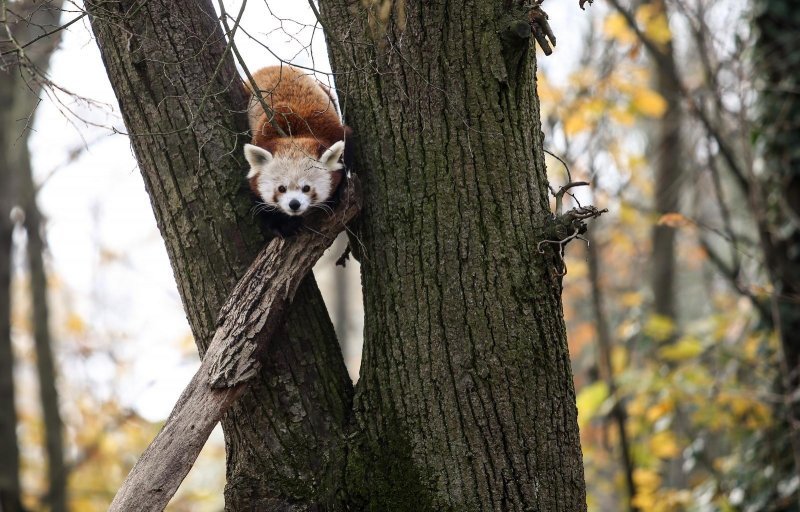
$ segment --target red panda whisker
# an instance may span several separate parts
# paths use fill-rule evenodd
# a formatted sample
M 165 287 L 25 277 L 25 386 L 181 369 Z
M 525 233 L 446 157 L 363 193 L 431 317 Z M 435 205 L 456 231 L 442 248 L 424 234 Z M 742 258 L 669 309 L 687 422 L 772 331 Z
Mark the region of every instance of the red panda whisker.
M 333 214 L 334 213 L 333 208 L 323 203 L 318 203 L 320 204 L 314 204 L 310 205 L 310 208 L 316 208 L 323 211 L 329 215 L 329 216 Z

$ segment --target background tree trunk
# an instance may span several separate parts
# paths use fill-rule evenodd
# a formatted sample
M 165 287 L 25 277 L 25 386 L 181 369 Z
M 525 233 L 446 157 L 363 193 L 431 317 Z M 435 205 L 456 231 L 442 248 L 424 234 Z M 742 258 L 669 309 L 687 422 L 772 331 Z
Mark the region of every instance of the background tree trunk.
M 8 53 L 0 67 L 0 197 L 0 239 L 0 268 L 0 384 L 1 419 L 0 428 L 0 509 L 13 511 L 21 508 L 19 481 L 19 451 L 16 434 L 16 418 L 13 379 L 13 358 L 10 335 L 11 280 L 12 222 L 9 211 L 16 205 L 28 211 L 31 204 L 35 210 L 35 194 L 27 144 L 32 120 L 41 89 L 38 73 L 45 73 L 60 38 L 56 35 L 41 39 L 41 43 L 26 51 L 24 57 L 19 53 Z M 66 474 L 63 457 L 62 423 L 60 419 L 45 300 L 46 288 L 43 264 L 38 264 L 32 275 L 32 297 L 34 308 L 34 336 L 41 394 L 48 470 L 48 503 L 54 512 L 66 511 Z M 4 6 L 2 23 L 8 25 L 0 51 L 14 50 L 14 42 L 6 39 L 8 34 L 19 44 L 32 40 L 57 26 L 63 2 L 56 0 L 45 4 L 26 1 L 12 3 L 13 15 Z M 30 211 L 30 218 L 37 226 L 33 248 L 29 244 L 28 250 L 39 251 L 33 263 L 41 263 L 42 242 L 38 232 L 38 211 Z
M 674 73 L 676 66 L 672 44 L 665 43 L 662 55 L 653 57 L 656 78 L 655 89 L 665 100 L 667 107 L 664 114 L 658 122 L 658 132 L 653 143 L 653 149 L 656 156 L 656 162 L 654 190 L 654 207 L 656 218 L 669 213 L 680 212 L 680 201 L 684 177 L 682 157 L 683 155 L 680 135 L 683 121 L 680 86 Z M 658 224 L 653 227 L 652 240 L 652 287 L 655 313 L 671 320 L 676 327 L 678 322 L 675 301 L 677 281 L 676 262 L 676 228 Z
M 214 332 L 219 308 L 266 240 L 251 212 L 253 202 L 246 185 L 242 143 L 248 141 L 245 111 L 247 101 L 214 10 L 208 1 L 151 1 L 143 4 L 135 0 L 117 2 L 89 1 L 86 5 L 107 71 L 117 97 L 172 266 L 195 339 L 202 357 Z M 350 407 L 352 389 L 332 327 L 313 277 L 309 275 L 298 291 L 287 322 L 287 335 L 272 341 L 260 376 L 222 421 L 227 455 L 226 510 L 313 510 L 340 486 L 335 483 L 341 472 L 335 445 Z
M 765 259 L 773 284 L 773 317 L 780 336 L 784 357 L 784 372 L 792 441 L 796 467 L 800 472 L 800 150 L 800 78 L 796 71 L 800 65 L 800 16 L 795 4 L 788 0 L 759 0 L 754 7 L 754 23 L 757 33 L 755 49 L 755 73 L 759 80 L 759 104 L 758 141 L 763 159 L 764 168 L 753 188 L 751 200 L 755 200 L 754 211 L 761 214 L 758 219 Z
M 14 366 L 11 339 L 11 292 L 12 238 L 14 225 L 11 219 L 11 211 L 15 203 L 15 177 L 6 151 L 4 151 L 13 135 L 12 124 L 10 113 L 13 100 L 13 86 L 15 82 L 11 70 L 0 70 L 0 130 L 0 373 L 0 510 L 14 512 L 21 510 L 19 479 L 19 454 L 16 432 L 16 415 L 13 373 Z
M 356 168 L 364 178 L 365 202 L 354 250 L 361 261 L 365 300 L 365 351 L 355 403 L 355 433 L 346 470 L 351 509 L 384 510 L 584 510 L 586 505 L 574 392 L 561 306 L 561 287 L 549 245 L 543 255 L 536 250 L 550 217 L 531 39 L 516 40 L 504 30 L 511 22 L 528 19 L 526 9 L 489 0 L 464 3 L 394 2 L 390 16 L 345 0 L 324 0 L 320 7 L 343 109 L 358 138 Z
M 45 447 L 48 463 L 48 482 L 49 490 L 46 500 L 52 512 L 62 512 L 67 510 L 67 470 L 64 459 L 63 436 L 63 423 L 60 415 L 56 365 L 53 355 L 49 321 L 49 310 L 47 300 L 47 275 L 44 263 L 45 246 L 42 234 L 41 216 L 36 203 L 36 194 L 27 147 L 24 153 L 24 163 L 20 168 L 24 201 L 25 226 L 27 234 L 27 258 L 29 271 L 32 306 L 32 321 L 44 427 L 45 435 Z

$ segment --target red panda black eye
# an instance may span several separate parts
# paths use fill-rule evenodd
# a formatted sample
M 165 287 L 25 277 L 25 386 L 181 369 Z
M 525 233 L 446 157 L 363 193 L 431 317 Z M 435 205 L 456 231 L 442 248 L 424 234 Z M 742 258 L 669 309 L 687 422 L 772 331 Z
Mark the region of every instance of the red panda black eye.
M 278 191 L 281 193 L 285 193 L 287 190 L 285 186 L 282 185 L 278 187 Z
M 304 185 L 302 188 L 302 192 L 306 193 L 310 191 L 310 186 L 308 185 Z

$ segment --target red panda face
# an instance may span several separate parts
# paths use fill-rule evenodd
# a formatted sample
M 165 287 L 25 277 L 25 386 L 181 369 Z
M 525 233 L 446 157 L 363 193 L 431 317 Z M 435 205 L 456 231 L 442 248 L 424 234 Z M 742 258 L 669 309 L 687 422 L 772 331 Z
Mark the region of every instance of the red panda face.
M 263 148 L 248 144 L 244 148 L 245 155 L 250 165 L 248 176 L 252 187 L 258 194 L 265 205 L 290 216 L 301 216 L 315 206 L 319 207 L 329 199 L 334 190 L 333 174 L 344 167 L 339 161 L 344 148 L 344 143 L 340 141 L 329 148 L 318 158 L 314 158 L 305 151 L 297 150 L 273 154 Z

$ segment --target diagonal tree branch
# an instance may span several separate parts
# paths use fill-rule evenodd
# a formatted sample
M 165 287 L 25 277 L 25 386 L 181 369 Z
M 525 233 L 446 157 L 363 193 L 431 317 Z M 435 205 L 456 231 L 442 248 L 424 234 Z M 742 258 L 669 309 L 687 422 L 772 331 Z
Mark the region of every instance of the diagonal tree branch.
M 357 179 L 349 181 L 340 203 L 332 215 L 324 219 L 319 228 L 289 239 L 273 239 L 260 253 L 236 286 L 221 310 L 215 333 L 200 367 L 178 401 L 162 429 L 134 466 L 112 502 L 110 511 L 162 511 L 192 466 L 215 425 L 246 389 L 261 367 L 260 357 L 273 337 L 282 327 L 286 312 L 302 280 L 348 222 L 354 218 L 360 209 Z

